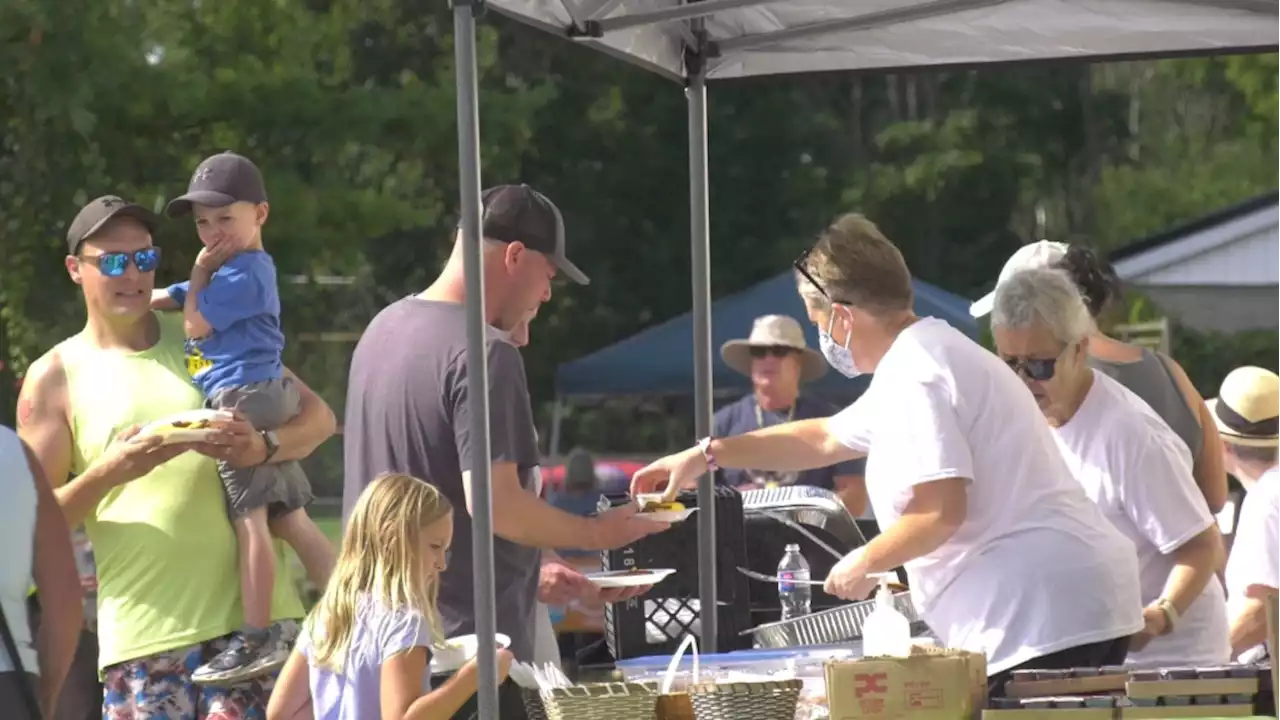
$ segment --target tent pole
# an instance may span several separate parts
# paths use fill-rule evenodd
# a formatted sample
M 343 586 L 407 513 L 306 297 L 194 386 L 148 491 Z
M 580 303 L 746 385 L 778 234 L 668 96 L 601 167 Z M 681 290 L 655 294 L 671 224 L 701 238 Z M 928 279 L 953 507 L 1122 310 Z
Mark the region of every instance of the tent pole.
M 479 720 L 499 720 L 499 711 L 497 687 L 495 594 L 490 477 L 490 441 L 486 333 L 480 228 L 480 172 L 477 77 L 475 43 L 475 12 L 483 9 L 482 0 L 453 0 L 460 194 L 466 303 L 467 375 L 472 444 L 472 507 L 473 579 L 478 671 L 477 705 Z
M 557 460 L 560 456 L 561 433 L 564 411 L 565 399 L 557 395 L 553 408 L 551 429 L 548 448 L 548 455 L 551 460 Z
M 687 88 L 691 234 L 692 307 L 695 416 L 697 438 L 709 437 L 713 429 L 709 231 L 707 155 L 707 123 L 705 69 L 701 56 L 690 53 L 689 80 Z M 698 520 L 700 620 L 702 652 L 717 653 L 718 623 L 714 474 L 706 474 L 698 482 Z M 695 35 L 703 35 L 701 28 L 695 28 Z

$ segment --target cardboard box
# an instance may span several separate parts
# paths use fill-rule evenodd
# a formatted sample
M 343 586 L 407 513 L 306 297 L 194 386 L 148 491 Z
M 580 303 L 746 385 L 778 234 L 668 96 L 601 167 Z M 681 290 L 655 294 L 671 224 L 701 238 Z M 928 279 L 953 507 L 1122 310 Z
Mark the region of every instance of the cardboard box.
M 916 646 L 909 658 L 886 657 L 829 662 L 824 666 L 831 720 L 978 720 L 986 704 L 986 660 L 983 654 Z

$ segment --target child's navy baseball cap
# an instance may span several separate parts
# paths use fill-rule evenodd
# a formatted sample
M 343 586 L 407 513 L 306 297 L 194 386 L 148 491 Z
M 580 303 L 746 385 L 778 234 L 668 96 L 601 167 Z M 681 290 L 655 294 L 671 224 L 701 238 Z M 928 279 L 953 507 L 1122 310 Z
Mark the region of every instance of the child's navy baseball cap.
M 254 163 L 245 157 L 230 151 L 226 151 L 203 160 L 193 174 L 186 194 L 172 200 L 167 204 L 166 213 L 169 217 L 179 217 L 190 213 L 192 204 L 197 204 L 213 207 L 222 207 L 238 202 L 247 202 L 257 204 L 267 202 L 264 180 L 260 171 Z

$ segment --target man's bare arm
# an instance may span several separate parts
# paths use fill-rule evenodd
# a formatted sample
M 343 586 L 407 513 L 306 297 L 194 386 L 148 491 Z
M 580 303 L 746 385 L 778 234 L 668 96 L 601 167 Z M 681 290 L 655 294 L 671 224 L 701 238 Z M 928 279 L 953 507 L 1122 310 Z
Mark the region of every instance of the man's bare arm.
M 304 459 L 336 432 L 336 417 L 330 406 L 295 374 L 286 368 L 284 373 L 295 385 L 300 395 L 300 409 L 297 415 L 275 431 L 280 447 L 277 453 L 270 459 L 274 462 Z
M 131 478 L 119 476 L 121 468 L 109 462 L 96 463 L 74 478 L 70 478 L 74 440 L 68 420 L 69 399 L 65 373 L 56 352 L 52 351 L 33 363 L 25 377 L 19 399 L 18 434 L 31 450 L 49 484 L 54 488 L 55 495 L 68 524 L 74 527 L 83 523 L 110 489 Z
M 523 545 L 545 549 L 558 548 L 592 548 L 593 525 L 590 520 L 561 510 L 547 503 L 521 487 L 515 463 L 493 463 L 490 481 L 494 534 Z M 471 510 L 471 472 L 462 473 L 469 513 Z

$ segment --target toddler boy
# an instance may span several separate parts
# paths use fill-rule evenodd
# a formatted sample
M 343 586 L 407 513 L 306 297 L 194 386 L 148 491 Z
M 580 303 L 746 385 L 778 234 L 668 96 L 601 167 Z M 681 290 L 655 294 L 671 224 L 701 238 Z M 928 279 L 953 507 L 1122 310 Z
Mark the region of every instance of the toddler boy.
M 288 653 L 273 635 L 270 614 L 275 568 L 271 534 L 273 530 L 297 552 L 313 582 L 323 588 L 335 560 L 333 547 L 304 510 L 313 497 L 306 477 L 297 460 L 272 461 L 279 447 L 274 431 L 300 411 L 299 393 L 281 363 L 284 340 L 279 319 L 280 306 L 275 265 L 262 244 L 262 229 L 269 212 L 263 178 L 254 162 L 230 151 L 204 159 L 193 174 L 186 194 L 169 202 L 167 213 L 171 217 L 193 214 L 202 245 L 189 279 L 156 293 L 153 308 L 183 311 L 187 336 L 187 364 L 194 381 L 205 394 L 210 408 L 238 412 L 261 433 L 267 452 L 262 465 L 238 469 L 220 461 L 219 469 L 238 543 L 244 626 L 234 635 L 227 649 L 192 674 L 194 683 L 231 683 L 274 672 L 284 663 Z

